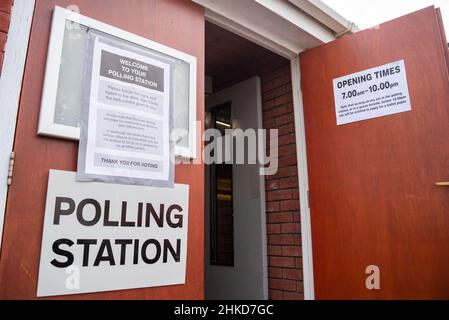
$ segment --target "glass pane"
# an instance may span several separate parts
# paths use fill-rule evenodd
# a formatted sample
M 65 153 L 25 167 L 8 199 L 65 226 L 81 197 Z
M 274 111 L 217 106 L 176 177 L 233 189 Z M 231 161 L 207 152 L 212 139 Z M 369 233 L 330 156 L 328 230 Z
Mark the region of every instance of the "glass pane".
M 86 47 L 87 31 L 87 27 L 68 21 L 66 21 L 58 83 L 54 122 L 58 124 L 74 127 L 79 127 L 81 100 L 82 80 L 84 53 Z M 139 47 L 146 52 L 152 52 L 156 55 L 165 57 L 174 62 L 173 81 L 173 102 L 174 124 L 174 129 L 181 129 L 185 132 L 189 132 L 189 97 L 190 67 L 187 62 L 180 60 L 146 48 Z M 188 148 L 189 146 L 189 136 L 188 134 L 178 138 L 177 145 Z M 135 47 L 139 46 L 129 43 Z
M 66 23 L 63 43 L 63 47 L 59 75 L 54 121 L 58 124 L 74 127 L 79 127 L 81 99 L 83 64 L 84 52 L 86 45 L 87 28 L 68 21 Z
M 233 184 L 233 168 L 232 164 L 224 164 L 219 163 L 211 165 L 211 181 L 212 185 L 211 200 L 211 263 L 217 265 L 234 266 L 234 245 L 233 222 L 233 192 L 232 188 Z M 218 106 L 211 110 L 212 126 L 220 131 L 223 137 L 226 129 L 230 129 L 232 121 L 231 114 L 231 103 L 225 103 L 224 105 Z
M 190 75 L 189 68 L 189 64 L 181 60 L 177 59 L 175 63 L 174 78 L 173 86 L 174 96 L 173 106 L 174 114 L 174 125 L 176 129 L 183 129 L 189 131 L 189 82 Z M 189 135 L 185 135 L 180 138 L 182 139 L 177 141 L 177 145 L 184 147 L 189 147 Z
M 232 165 L 222 164 L 216 164 L 216 177 L 215 186 L 217 191 L 216 198 L 216 264 L 233 266 L 234 261 L 234 252 L 233 229 L 233 217 L 232 184 Z

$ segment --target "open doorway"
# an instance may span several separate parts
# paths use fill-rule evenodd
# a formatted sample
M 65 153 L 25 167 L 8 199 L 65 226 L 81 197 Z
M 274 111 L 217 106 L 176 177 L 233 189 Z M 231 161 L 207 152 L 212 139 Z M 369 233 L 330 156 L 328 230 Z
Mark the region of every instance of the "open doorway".
M 279 182 L 271 177 L 260 175 L 258 164 L 240 164 L 230 163 L 205 165 L 205 299 L 264 299 L 284 297 L 284 289 L 276 287 L 280 279 L 282 285 L 288 283 L 287 293 L 301 296 L 302 286 L 299 264 L 300 247 L 299 238 L 299 200 L 293 196 L 297 191 L 296 160 L 291 165 L 292 169 L 282 169 L 283 175 L 274 177 L 290 183 L 281 193 L 290 195 L 287 199 L 273 198 L 273 192 L 279 192 Z M 206 21 L 206 128 L 212 128 L 224 135 L 227 129 L 253 130 L 282 128 L 283 139 L 290 145 L 288 155 L 296 158 L 293 117 L 290 61 L 237 35 Z M 285 234 L 285 239 L 291 235 L 292 241 L 287 240 L 285 248 L 298 250 L 290 257 L 283 257 L 282 246 L 273 246 L 269 238 L 272 229 L 279 229 L 280 237 L 281 223 L 292 228 L 289 234 Z M 271 219 L 267 219 L 267 205 L 269 213 L 273 213 L 273 207 L 279 207 L 282 200 L 298 203 L 284 210 L 284 221 L 276 221 L 273 217 L 279 218 L 282 212 L 274 212 Z M 284 279 L 283 266 L 289 270 L 289 275 L 298 274 L 296 279 Z M 280 275 L 269 274 L 269 266 L 271 271 L 276 270 Z M 292 174 L 296 182 L 289 182 Z M 271 237 L 274 242 L 283 240 Z M 278 117 L 286 118 L 276 123 Z M 292 264 L 284 263 L 292 260 Z

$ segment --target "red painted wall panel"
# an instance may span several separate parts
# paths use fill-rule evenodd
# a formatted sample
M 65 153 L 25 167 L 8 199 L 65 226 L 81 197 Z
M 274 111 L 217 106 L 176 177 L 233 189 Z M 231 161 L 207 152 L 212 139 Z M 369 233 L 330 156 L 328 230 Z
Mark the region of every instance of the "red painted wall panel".
M 57 5 L 64 7 L 77 4 L 82 14 L 159 42 L 197 57 L 198 61 L 197 100 L 197 119 L 204 120 L 204 12 L 202 8 L 187 0 L 122 0 L 118 1 L 100 0 L 50 0 L 37 2 L 33 22 L 19 112 L 15 143 L 16 160 L 13 183 L 9 190 L 2 247 L 0 258 L 0 299 L 36 299 L 37 279 L 41 244 L 44 209 L 49 169 L 57 169 L 75 171 L 77 166 L 78 143 L 65 140 L 40 137 L 36 135 L 39 118 L 40 104 L 53 7 Z M 187 268 L 186 285 L 181 285 L 66 296 L 67 299 L 204 299 L 203 261 L 204 217 L 204 172 L 203 165 L 185 165 L 176 166 L 176 182 L 190 185 Z M 3 7 L 5 1 L 0 0 Z
M 12 0 L 0 0 L 0 75 L 1 73 L 2 67 L 3 65 L 4 53 L 7 37 L 9 27 L 10 17 L 12 5 Z

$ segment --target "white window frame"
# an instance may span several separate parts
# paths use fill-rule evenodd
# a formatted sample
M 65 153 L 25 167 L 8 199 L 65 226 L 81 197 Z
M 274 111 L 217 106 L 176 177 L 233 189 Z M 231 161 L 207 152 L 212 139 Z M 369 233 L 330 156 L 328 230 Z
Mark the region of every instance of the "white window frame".
M 189 147 L 175 146 L 175 155 L 179 157 L 195 159 L 197 155 L 196 144 L 196 126 L 197 114 L 196 110 L 197 70 L 197 59 L 193 56 L 145 38 L 63 8 L 55 6 L 50 37 L 41 105 L 40 117 L 38 129 L 38 134 L 41 135 L 72 140 L 79 140 L 80 136 L 80 129 L 75 127 L 58 124 L 54 122 L 59 75 L 66 21 L 70 21 L 102 32 L 164 54 L 183 61 L 189 64 Z

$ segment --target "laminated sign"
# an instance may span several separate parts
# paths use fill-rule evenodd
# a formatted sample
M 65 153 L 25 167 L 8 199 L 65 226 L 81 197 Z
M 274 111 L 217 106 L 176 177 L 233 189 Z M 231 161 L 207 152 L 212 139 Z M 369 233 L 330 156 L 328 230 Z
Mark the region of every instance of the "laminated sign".
M 170 138 L 172 122 L 172 81 L 173 61 L 151 51 L 90 31 L 88 35 L 88 43 L 85 57 L 83 99 L 81 114 L 81 131 L 78 162 L 77 181 L 98 181 L 166 187 L 173 187 L 174 165 L 174 145 Z
M 49 176 L 42 241 L 37 293 L 38 297 L 152 287 L 181 284 L 185 283 L 186 275 L 189 193 L 189 185 L 175 184 L 173 189 L 95 182 L 90 183 L 76 182 L 74 172 L 51 170 Z
M 338 78 L 333 81 L 337 125 L 342 125 L 354 122 L 410 111 L 411 107 L 404 60 L 394 62 Z

